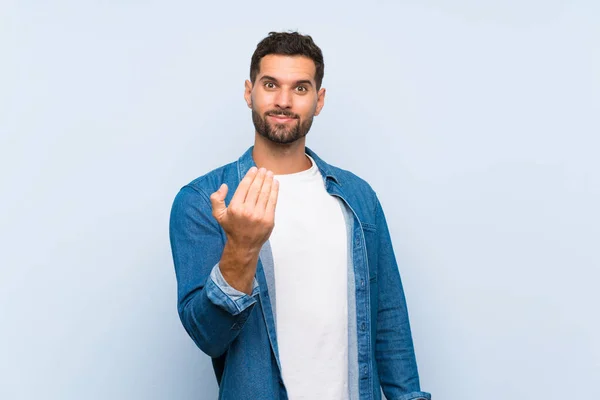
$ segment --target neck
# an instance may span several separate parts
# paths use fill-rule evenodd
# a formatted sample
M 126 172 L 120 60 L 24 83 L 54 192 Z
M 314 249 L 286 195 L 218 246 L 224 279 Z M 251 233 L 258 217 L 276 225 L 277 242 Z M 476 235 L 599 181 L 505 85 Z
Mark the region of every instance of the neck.
M 280 144 L 272 142 L 255 132 L 255 142 L 252 155 L 255 163 L 259 168 L 263 167 L 271 171 L 276 175 L 292 174 L 306 170 L 311 167 L 311 163 L 305 154 L 305 137 L 289 144 Z

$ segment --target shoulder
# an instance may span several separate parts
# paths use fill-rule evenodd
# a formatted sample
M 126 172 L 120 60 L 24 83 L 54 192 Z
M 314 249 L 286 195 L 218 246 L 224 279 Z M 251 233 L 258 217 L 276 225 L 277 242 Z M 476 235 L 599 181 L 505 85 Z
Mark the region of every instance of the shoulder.
M 312 150 L 307 147 L 306 150 L 307 154 L 313 158 L 322 172 L 335 178 L 335 179 L 340 186 L 345 187 L 353 188 L 357 190 L 365 191 L 365 195 L 374 195 L 373 189 L 367 181 L 351 171 L 336 165 L 331 164 L 325 161 Z
M 198 177 L 185 185 L 182 189 L 188 188 L 197 192 L 204 194 L 208 197 L 213 193 L 218 190 L 221 184 L 225 183 L 231 186 L 233 181 L 237 180 L 237 162 L 235 161 L 217 168 L 203 175 Z
M 313 152 L 309 150 L 311 155 L 319 165 L 324 173 L 332 178 L 335 182 L 339 189 L 340 193 L 343 197 L 357 214 L 359 218 L 362 222 L 370 223 L 374 222 L 378 199 L 376 193 L 372 187 L 366 180 L 354 173 L 346 169 L 327 163 L 320 158 Z
M 193 209 L 200 210 L 207 207 L 210 211 L 210 195 L 219 189 L 220 185 L 224 183 L 228 184 L 230 192 L 237 179 L 237 162 L 230 163 L 216 168 L 198 177 L 181 187 L 174 200 L 172 208 L 172 212 L 179 210 L 184 212 Z
M 337 179 L 341 190 L 344 196 L 350 205 L 358 215 L 361 221 L 366 222 L 372 222 L 374 218 L 378 200 L 376 192 L 367 181 L 353 172 L 337 167 L 331 166 L 334 175 Z
M 367 200 L 372 200 L 376 197 L 376 193 L 370 184 L 363 178 L 351 171 L 335 166 L 330 165 L 330 167 L 332 174 L 337 180 L 344 193 L 348 192 L 350 194 L 365 198 Z
M 375 195 L 375 192 L 369 183 L 365 179 L 350 171 L 339 167 L 330 165 L 331 170 L 333 171 L 334 175 L 338 180 L 341 186 L 346 187 L 351 187 L 356 190 L 360 190 L 364 195 L 371 196 Z

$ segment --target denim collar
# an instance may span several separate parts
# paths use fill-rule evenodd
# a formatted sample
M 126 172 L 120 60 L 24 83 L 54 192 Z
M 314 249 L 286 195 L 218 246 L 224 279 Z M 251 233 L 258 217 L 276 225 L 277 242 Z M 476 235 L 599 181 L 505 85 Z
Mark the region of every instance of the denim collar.
M 305 151 L 315 162 L 326 182 L 329 178 L 337 184 L 341 186 L 341 184 L 338 179 L 334 174 L 333 169 L 330 165 L 325 162 L 314 152 L 309 148 L 305 146 Z M 252 156 L 252 153 L 254 146 L 252 146 L 238 159 L 238 177 L 240 181 L 241 181 L 251 167 L 256 165 Z

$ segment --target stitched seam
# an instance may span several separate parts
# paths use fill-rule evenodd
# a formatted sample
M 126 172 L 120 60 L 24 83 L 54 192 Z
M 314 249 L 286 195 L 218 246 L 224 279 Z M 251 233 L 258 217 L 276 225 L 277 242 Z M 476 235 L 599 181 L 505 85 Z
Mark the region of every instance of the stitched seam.
M 213 280 L 213 284 L 218 288 L 225 297 L 227 303 L 233 303 L 234 306 L 238 313 L 242 311 L 241 310 L 238 306 L 235 300 L 232 300 L 226 292 Z M 210 278 L 211 280 L 213 279 L 211 278 Z

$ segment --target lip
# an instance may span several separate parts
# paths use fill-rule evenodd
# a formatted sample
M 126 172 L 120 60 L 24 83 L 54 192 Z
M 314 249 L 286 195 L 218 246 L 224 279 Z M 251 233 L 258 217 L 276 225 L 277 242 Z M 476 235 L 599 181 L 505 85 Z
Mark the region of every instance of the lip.
M 268 116 L 273 119 L 277 122 L 282 123 L 288 122 L 294 120 L 294 118 L 282 116 L 278 116 L 270 115 Z

